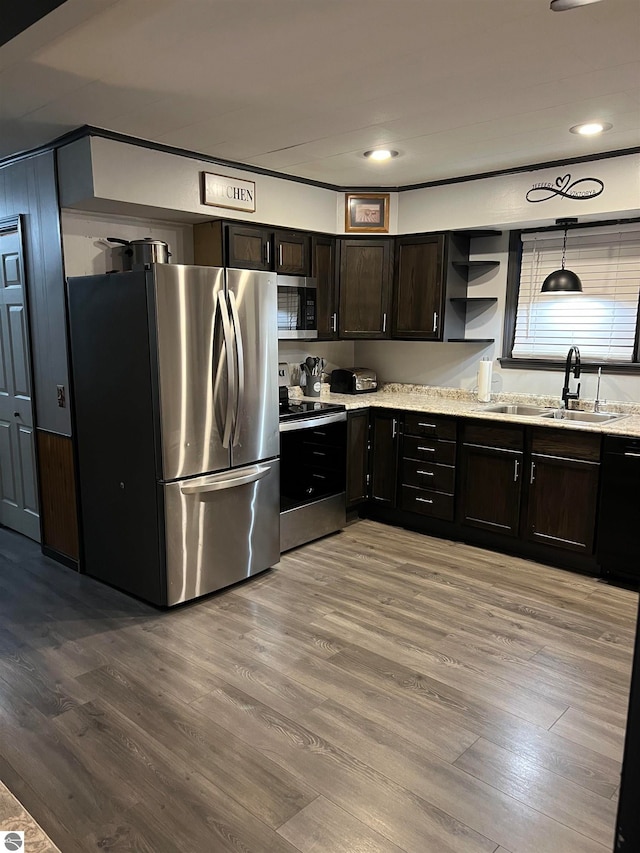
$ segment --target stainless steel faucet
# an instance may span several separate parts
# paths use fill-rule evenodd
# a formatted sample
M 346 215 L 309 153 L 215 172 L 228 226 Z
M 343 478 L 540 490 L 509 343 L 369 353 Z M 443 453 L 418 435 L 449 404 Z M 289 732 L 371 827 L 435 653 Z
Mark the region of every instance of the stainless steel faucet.
M 565 368 L 564 381 L 564 386 L 562 392 L 562 400 L 566 408 L 569 409 L 569 400 L 579 400 L 580 386 L 579 382 L 575 393 L 570 392 L 569 384 L 573 358 L 575 355 L 575 363 L 573 366 L 573 374 L 575 379 L 580 378 L 580 353 L 577 346 L 571 346 L 567 355 Z
M 602 372 L 602 367 L 600 366 L 597 373 L 597 384 L 596 395 L 594 403 L 594 412 L 599 412 L 601 403 L 600 396 L 600 388 Z

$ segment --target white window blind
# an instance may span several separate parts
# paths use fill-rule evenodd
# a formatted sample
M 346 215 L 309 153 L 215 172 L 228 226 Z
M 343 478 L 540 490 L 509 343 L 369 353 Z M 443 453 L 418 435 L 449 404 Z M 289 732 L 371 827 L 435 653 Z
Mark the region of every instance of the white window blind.
M 561 266 L 563 231 L 522 234 L 523 251 L 517 310 L 513 358 L 564 359 L 570 346 L 579 346 L 582 359 L 595 362 L 632 362 L 635 342 L 640 288 L 640 224 L 573 230 L 568 231 L 565 267 L 575 272 L 581 279 L 584 291 L 580 294 L 544 294 L 540 292 L 544 278 Z

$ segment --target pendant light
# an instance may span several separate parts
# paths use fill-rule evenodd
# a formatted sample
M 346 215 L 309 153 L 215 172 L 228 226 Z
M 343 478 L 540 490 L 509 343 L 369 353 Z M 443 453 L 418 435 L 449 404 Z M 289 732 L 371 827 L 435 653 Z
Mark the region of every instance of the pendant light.
M 568 225 L 578 222 L 576 218 L 566 219 L 556 220 L 556 224 L 565 225 L 563 245 L 561 268 L 550 273 L 545 279 L 542 285 L 541 293 L 582 293 L 582 284 L 580 279 L 576 273 L 565 268 L 566 249 Z

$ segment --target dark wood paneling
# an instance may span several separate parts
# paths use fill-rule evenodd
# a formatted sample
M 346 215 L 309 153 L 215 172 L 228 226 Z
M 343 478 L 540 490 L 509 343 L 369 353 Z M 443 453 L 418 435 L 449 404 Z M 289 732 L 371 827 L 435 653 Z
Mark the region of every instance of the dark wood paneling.
M 75 477 L 72 440 L 68 437 L 37 430 L 38 462 L 39 471 L 42 531 L 42 545 L 77 561 L 79 556 Z
M 31 338 L 31 356 L 34 384 L 33 391 L 36 421 L 39 428 L 62 434 L 71 434 L 69 407 L 58 407 L 57 396 L 57 385 L 68 386 L 64 279 L 54 153 L 50 151 L 0 167 L 0 219 L 22 214 L 25 252 L 27 296 Z
M 532 431 L 531 442 L 531 452 L 596 462 L 600 461 L 601 441 L 601 435 L 596 433 L 580 432 L 572 430 L 536 428 Z
M 349 412 L 347 426 L 347 459 L 346 500 L 347 506 L 352 506 L 365 500 L 367 495 L 368 453 L 369 427 L 369 410 L 365 409 L 361 411 Z

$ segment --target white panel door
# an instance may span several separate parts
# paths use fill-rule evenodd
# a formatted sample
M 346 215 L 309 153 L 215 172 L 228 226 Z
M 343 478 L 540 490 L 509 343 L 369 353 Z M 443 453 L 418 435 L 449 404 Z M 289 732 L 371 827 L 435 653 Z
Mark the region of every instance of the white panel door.
M 28 329 L 25 308 L 24 265 L 18 229 L 0 231 L 0 524 L 14 529 L 37 541 L 41 540 L 37 494 L 29 355 Z

